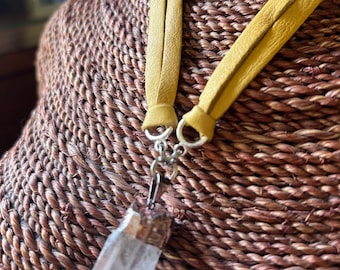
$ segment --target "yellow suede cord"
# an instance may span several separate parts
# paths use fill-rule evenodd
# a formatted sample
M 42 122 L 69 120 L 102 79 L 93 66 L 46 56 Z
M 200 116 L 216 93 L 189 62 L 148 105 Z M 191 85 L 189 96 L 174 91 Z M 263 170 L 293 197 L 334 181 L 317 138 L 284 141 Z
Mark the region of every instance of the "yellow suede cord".
M 143 123 L 143 129 L 151 129 L 160 126 L 169 126 L 176 127 L 178 120 L 173 106 L 176 96 L 178 84 L 181 56 L 182 34 L 182 0 L 151 0 L 149 15 L 149 23 L 147 53 L 146 69 L 145 73 L 146 97 L 148 105 L 148 110 Z
M 213 136 L 216 122 L 227 110 L 242 91 L 254 78 L 296 31 L 299 27 L 318 5 L 323 0 L 269 0 L 250 23 L 246 28 L 227 53 L 219 64 L 209 80 L 200 97 L 199 102 L 192 110 L 183 116 L 187 124 L 199 132 L 201 136 L 206 136 L 210 141 Z M 157 96 L 165 97 L 161 103 L 149 103 L 149 97 L 157 95 L 154 93 L 147 93 L 147 101 L 149 105 L 149 110 L 147 116 L 153 108 L 161 107 L 165 106 L 173 108 L 173 104 L 176 94 L 178 79 L 176 81 L 176 90 L 174 87 L 174 83 L 170 83 L 172 88 L 163 89 L 165 93 L 158 93 Z M 175 122 L 172 120 L 157 121 L 164 116 L 153 115 L 144 121 L 143 128 L 162 126 L 173 126 Z M 164 75 L 165 77 L 174 75 L 174 69 L 179 70 L 178 63 L 179 60 L 172 54 L 163 54 L 163 57 L 173 57 L 168 61 L 162 57 L 158 61 L 163 60 L 162 72 L 166 63 L 171 65 L 169 69 L 173 72 Z M 150 66 L 146 69 L 146 73 L 151 72 L 159 73 L 155 66 Z M 151 5 L 150 18 L 152 15 L 152 8 L 156 1 L 152 1 Z M 168 1 L 168 9 L 173 1 Z M 147 67 L 148 67 L 149 56 L 147 53 Z M 172 100 L 167 100 L 168 96 L 171 96 Z M 156 14 L 160 19 L 160 12 Z M 177 35 L 179 30 L 174 30 Z M 168 34 L 167 28 L 164 34 Z M 161 32 L 155 35 L 163 35 Z M 170 116 L 164 115 L 165 119 Z M 147 92 L 150 90 L 147 85 Z M 170 91 L 175 92 L 170 95 Z M 178 25 L 173 28 L 181 27 Z M 150 30 L 149 35 L 153 34 Z

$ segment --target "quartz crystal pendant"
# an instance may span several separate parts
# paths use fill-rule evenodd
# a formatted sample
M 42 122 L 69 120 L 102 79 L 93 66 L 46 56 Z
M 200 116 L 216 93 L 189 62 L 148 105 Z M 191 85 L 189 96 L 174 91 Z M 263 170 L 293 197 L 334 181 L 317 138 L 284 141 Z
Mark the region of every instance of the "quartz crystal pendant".
M 158 210 L 154 208 L 152 209 L 146 206 L 140 206 L 134 203 L 127 211 L 120 225 L 115 231 L 111 233 L 105 244 L 93 269 L 94 270 L 110 270 L 114 269 L 125 270 L 150 270 L 155 269 L 163 248 L 170 236 L 170 232 L 172 219 L 165 211 Z

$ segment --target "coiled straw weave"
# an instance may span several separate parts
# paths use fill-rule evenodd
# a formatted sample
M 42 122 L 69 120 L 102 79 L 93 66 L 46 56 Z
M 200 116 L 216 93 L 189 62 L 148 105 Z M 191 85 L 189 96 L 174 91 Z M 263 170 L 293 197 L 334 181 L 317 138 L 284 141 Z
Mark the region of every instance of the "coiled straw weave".
M 325 0 L 242 94 L 218 123 L 213 141 L 198 149 L 192 150 L 179 162 L 179 175 L 162 199 L 165 206 L 175 217 L 172 237 L 163 253 L 157 269 L 320 269 L 340 269 L 340 202 L 339 189 L 340 167 L 340 46 L 339 42 L 340 18 L 339 0 Z M 0 173 L 0 193 L 1 269 L 91 269 L 108 235 L 118 224 L 126 209 L 136 199 L 140 201 L 146 198 L 150 175 L 149 166 L 156 153 L 140 128 L 146 109 L 144 83 L 145 55 L 148 19 L 148 2 L 144 0 L 119 1 L 107 0 L 71 1 L 64 4 L 50 20 L 42 37 L 37 60 L 37 71 L 40 99 L 17 143 L 2 157 Z M 265 1 L 259 0 L 207 1 L 185 0 L 182 63 L 176 110 L 180 116 L 192 107 L 215 67 L 249 22 L 261 8 Z

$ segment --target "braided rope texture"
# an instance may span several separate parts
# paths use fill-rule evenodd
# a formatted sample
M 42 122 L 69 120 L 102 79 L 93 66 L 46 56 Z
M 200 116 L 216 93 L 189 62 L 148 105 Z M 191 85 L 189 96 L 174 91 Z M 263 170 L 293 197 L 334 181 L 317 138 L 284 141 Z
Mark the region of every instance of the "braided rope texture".
M 172 236 L 164 251 L 157 268 L 170 270 L 199 269 L 340 269 L 340 202 L 339 189 L 340 167 L 340 43 L 340 0 L 325 0 L 274 58 L 250 84 L 218 123 L 213 141 L 198 149 L 191 150 L 180 160 L 179 175 L 162 199 L 162 203 L 175 217 Z M 56 12 L 47 25 L 42 37 L 36 63 L 40 98 L 18 141 L 1 159 L 0 176 L 0 230 L 1 236 L 0 269 L 91 269 L 109 233 L 116 227 L 125 211 L 134 200 L 142 201 L 146 197 L 150 177 L 149 166 L 156 155 L 152 143 L 147 140 L 141 128 L 146 108 L 144 84 L 145 54 L 149 3 L 144 0 L 119 1 L 107 0 L 80 1 L 70 0 Z M 209 1 L 185 0 L 182 61 L 178 96 L 176 100 L 176 110 L 180 116 L 196 104 L 200 93 L 218 63 L 250 21 L 265 3 L 261 0 L 213 0 Z M 173 135 L 170 144 L 176 143 Z M 195 136 L 189 130 L 187 136 Z

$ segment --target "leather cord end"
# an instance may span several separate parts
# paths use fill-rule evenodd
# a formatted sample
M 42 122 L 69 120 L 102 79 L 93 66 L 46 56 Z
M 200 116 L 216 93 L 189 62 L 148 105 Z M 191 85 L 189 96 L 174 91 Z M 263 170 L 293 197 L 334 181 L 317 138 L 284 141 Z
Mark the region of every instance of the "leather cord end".
M 215 128 L 216 120 L 211 117 L 210 115 L 205 112 L 197 105 L 192 109 L 192 110 L 184 115 L 183 114 L 183 119 L 185 120 L 187 124 L 193 128 L 198 132 L 199 132 L 200 136 L 206 136 L 208 139 L 208 141 L 211 141 L 213 137 Z
M 178 119 L 173 106 L 168 104 L 159 104 L 149 108 L 146 114 L 142 127 L 143 130 L 156 128 L 160 126 L 172 127 L 175 129 L 177 125 L 178 121 Z

